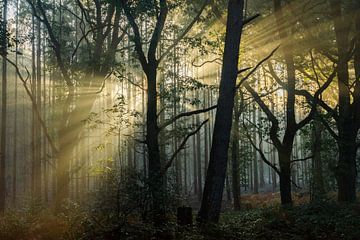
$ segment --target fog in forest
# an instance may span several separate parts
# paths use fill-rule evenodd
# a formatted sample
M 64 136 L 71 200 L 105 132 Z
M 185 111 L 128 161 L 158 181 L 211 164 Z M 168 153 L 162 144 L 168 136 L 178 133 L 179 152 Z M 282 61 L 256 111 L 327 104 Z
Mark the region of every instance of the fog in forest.
M 0 154 L 0 239 L 67 239 L 320 239 L 360 239 L 359 171 L 360 155 L 360 2 L 356 0 L 195 0 L 74 0 L 0 0 L 1 109 Z

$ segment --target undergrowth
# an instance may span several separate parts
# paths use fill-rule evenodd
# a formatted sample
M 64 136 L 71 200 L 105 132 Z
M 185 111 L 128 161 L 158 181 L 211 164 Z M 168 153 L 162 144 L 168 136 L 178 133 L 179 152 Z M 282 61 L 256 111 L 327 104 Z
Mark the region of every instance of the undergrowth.
M 154 235 L 162 231 L 167 234 L 162 239 L 196 240 L 255 239 L 272 239 L 311 240 L 315 239 L 338 240 L 360 240 L 360 204 L 343 205 L 330 201 L 323 201 L 313 204 L 303 204 L 285 209 L 277 205 L 253 209 L 246 209 L 238 211 L 227 211 L 223 213 L 219 224 L 215 225 L 180 227 L 176 226 L 174 216 L 169 216 L 170 223 L 157 230 L 151 223 L 142 221 L 140 217 L 131 216 L 122 224 L 114 228 L 113 222 L 99 222 L 85 210 L 75 203 L 69 203 L 63 212 L 55 216 L 49 209 L 38 206 L 30 206 L 17 211 L 8 211 L 0 220 L 0 240 L 45 240 L 106 239 L 134 239 L 138 240 L 147 239 L 161 239 Z

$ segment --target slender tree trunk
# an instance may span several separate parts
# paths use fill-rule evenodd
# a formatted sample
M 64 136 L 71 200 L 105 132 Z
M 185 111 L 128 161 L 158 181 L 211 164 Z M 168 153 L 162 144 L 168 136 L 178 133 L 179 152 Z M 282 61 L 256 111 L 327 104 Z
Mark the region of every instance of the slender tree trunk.
M 196 152 L 197 170 L 197 174 L 198 192 L 198 197 L 199 201 L 201 201 L 202 193 L 202 165 L 201 146 L 201 131 L 199 131 L 196 135 Z M 197 113 L 196 118 L 196 124 L 199 125 L 200 123 L 200 117 Z M 199 99 L 199 90 L 196 90 L 196 99 Z
M 18 76 L 16 72 L 15 73 L 15 86 L 14 90 L 15 94 L 14 112 L 15 110 L 14 119 L 14 141 L 13 162 L 13 170 L 12 183 L 13 181 L 12 190 L 12 197 L 13 195 L 12 201 L 14 206 L 16 207 L 17 187 L 17 162 L 18 154 L 17 156 L 18 151 L 18 147 L 17 143 L 18 143 L 17 135 L 18 109 L 17 105 L 18 103 L 18 85 L 17 87 L 18 80 Z M 17 0 L 16 3 L 16 7 L 15 32 L 15 39 L 18 39 L 18 29 L 19 15 L 19 0 Z M 18 65 L 18 41 L 16 41 L 15 46 L 15 64 Z
M 322 158 L 321 154 L 322 138 L 322 125 L 319 119 L 315 117 L 313 124 L 312 135 L 312 151 L 313 159 L 312 157 L 313 173 L 313 190 L 312 199 L 316 201 L 322 198 L 325 192 L 324 188 L 323 173 Z
M 4 49 L 4 53 L 2 65 L 2 89 L 1 120 L 1 131 L 0 142 L 1 140 L 0 147 L 0 214 L 4 213 L 5 208 L 6 196 L 6 137 L 7 121 L 6 123 L 7 113 L 7 63 L 6 59 L 7 43 L 6 35 L 5 33 L 1 41 Z M 1 26 L 5 32 L 7 28 L 7 0 L 3 0 L 3 26 Z
M 254 194 L 258 194 L 259 190 L 259 185 L 258 166 L 258 156 L 257 151 L 254 147 L 253 149 L 253 182 L 254 186 L 253 191 Z M 251 113 L 252 115 L 253 124 L 256 124 L 256 119 L 257 121 L 256 114 L 256 108 L 254 103 L 253 108 L 253 112 Z M 253 136 L 253 140 L 256 145 L 257 143 L 257 138 L 255 129 L 254 128 Z
M 208 137 L 209 127 L 207 123 L 204 127 L 204 162 L 205 164 L 204 168 L 204 172 L 206 172 L 208 167 L 209 155 L 209 141 Z M 204 108 L 210 107 L 208 99 L 209 99 L 209 91 L 204 90 L 203 94 L 204 96 L 203 101 L 204 99 Z M 210 117 L 208 112 L 207 114 L 206 112 L 206 116 L 209 117 Z
M 217 111 L 215 121 L 212 146 L 210 153 L 210 160 L 205 182 L 204 192 L 198 218 L 199 222 L 218 222 L 220 214 L 228 157 L 228 152 L 232 122 L 233 106 L 234 106 L 235 88 L 238 71 L 239 52 L 241 35 L 243 24 L 243 15 L 244 1 L 240 0 L 230 0 L 228 6 L 228 12 L 226 32 L 222 74 L 221 78 Z
M 240 189 L 239 168 L 239 154 L 240 150 L 239 145 L 239 121 L 241 112 L 240 111 L 239 106 L 239 102 L 238 98 L 235 99 L 234 118 L 233 131 L 232 146 L 231 148 L 232 152 L 231 157 L 232 155 L 232 184 L 233 200 L 234 210 L 240 210 Z
M 192 139 L 192 146 L 193 164 L 193 175 L 194 193 L 196 195 L 198 195 L 199 190 L 198 188 L 198 184 L 197 167 L 198 169 L 197 164 L 198 164 L 196 150 L 196 136 L 193 136 Z M 194 115 L 192 121 L 194 125 L 195 123 L 195 119 Z
M 35 124 L 35 133 L 36 131 L 35 138 L 35 174 L 34 179 L 35 177 L 35 192 L 34 197 L 40 200 L 41 198 L 42 172 L 41 169 L 42 168 L 41 145 L 42 141 L 41 136 L 41 130 L 40 123 L 36 117 Z M 41 114 L 41 83 L 42 85 L 41 78 L 41 24 L 39 20 L 36 20 L 36 92 L 36 100 L 37 108 Z

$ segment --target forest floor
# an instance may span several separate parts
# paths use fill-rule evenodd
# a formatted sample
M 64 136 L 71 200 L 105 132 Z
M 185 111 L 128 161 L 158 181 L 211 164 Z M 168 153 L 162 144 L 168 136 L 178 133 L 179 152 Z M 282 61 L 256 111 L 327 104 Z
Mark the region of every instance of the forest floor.
M 162 239 L 197 240 L 205 239 L 213 240 L 241 239 L 248 240 L 282 239 L 303 240 L 324 239 L 329 240 L 336 239 L 360 240 L 360 203 L 344 205 L 338 204 L 333 200 L 332 194 L 327 200 L 316 203 L 309 204 L 309 195 L 294 194 L 294 207 L 286 209 L 279 206 L 279 194 L 266 193 L 268 194 L 248 195 L 242 196 L 242 209 L 236 212 L 230 208 L 230 204 L 225 204 L 219 225 L 177 227 L 175 216 L 170 216 L 170 224 L 160 229 L 155 229 L 151 224 L 138 221 L 136 217 L 132 216 L 122 225 L 114 225 L 89 216 L 89 213 L 83 210 L 76 204 L 72 205 L 60 215 L 54 216 L 49 209 L 33 206 L 25 208 L 21 211 L 8 211 L 0 220 L 0 240 L 58 240 L 92 239 L 96 240 L 107 239 L 161 239 L 155 237 L 155 232 L 164 232 Z

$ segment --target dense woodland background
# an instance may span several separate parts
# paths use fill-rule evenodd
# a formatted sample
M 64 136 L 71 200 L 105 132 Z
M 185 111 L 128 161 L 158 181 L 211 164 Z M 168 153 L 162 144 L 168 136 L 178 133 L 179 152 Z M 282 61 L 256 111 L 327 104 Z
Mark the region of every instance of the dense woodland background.
M 1 0 L 0 52 L 2 59 L 0 175 L 0 239 L 297 239 L 360 239 L 360 207 L 357 202 L 359 153 L 360 103 L 360 2 L 356 0 L 275 0 L 271 1 L 249 0 L 153 0 Z

